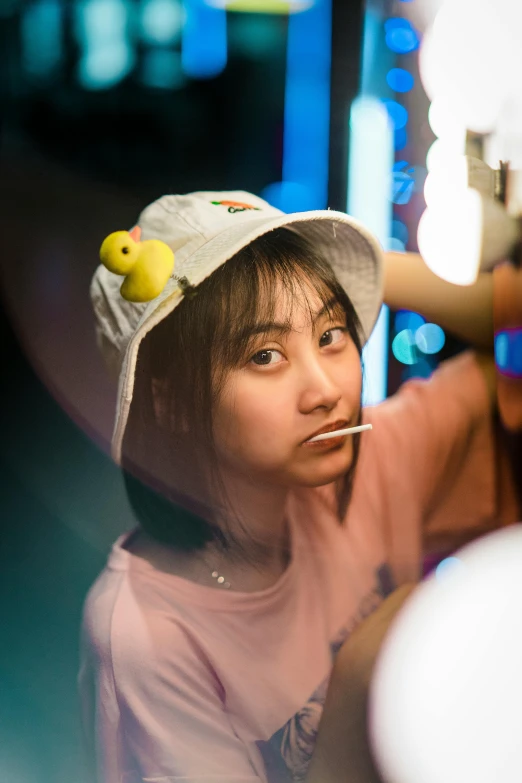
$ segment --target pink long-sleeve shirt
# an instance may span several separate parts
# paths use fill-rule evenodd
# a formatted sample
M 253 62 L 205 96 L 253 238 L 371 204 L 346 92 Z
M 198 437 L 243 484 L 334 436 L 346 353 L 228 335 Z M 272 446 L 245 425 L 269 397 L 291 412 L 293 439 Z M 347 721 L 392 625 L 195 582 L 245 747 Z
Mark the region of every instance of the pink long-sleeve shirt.
M 484 379 L 470 353 L 445 363 L 430 379 L 408 382 L 390 400 L 364 411 L 364 420 L 373 423 L 373 431 L 363 435 L 352 499 L 344 519 L 338 517 L 334 485 L 291 492 L 288 507 L 291 541 L 291 563 L 276 584 L 258 593 L 242 593 L 206 587 L 158 570 L 123 547 L 125 535 L 114 544 L 107 566 L 89 593 L 85 607 L 80 682 L 85 726 L 100 783 L 243 783 L 303 780 L 309 763 L 335 654 L 348 635 L 397 585 L 420 578 L 423 550 L 432 545 L 448 549 L 499 525 L 490 410 Z

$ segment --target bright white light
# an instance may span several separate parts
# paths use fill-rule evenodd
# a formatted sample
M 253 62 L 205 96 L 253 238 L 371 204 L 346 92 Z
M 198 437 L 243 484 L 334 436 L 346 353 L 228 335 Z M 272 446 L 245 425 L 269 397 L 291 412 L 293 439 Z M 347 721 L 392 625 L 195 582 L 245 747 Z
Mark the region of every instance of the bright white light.
M 494 199 L 495 191 L 495 172 L 483 161 L 473 157 L 461 155 L 449 156 L 437 156 L 436 165 L 431 168 L 424 185 L 424 197 L 429 207 L 446 198 L 449 192 L 457 190 L 461 191 L 468 187 L 475 189 L 489 197 Z
M 427 153 L 426 160 L 426 167 L 429 173 L 435 169 L 447 168 L 456 158 L 463 155 L 465 151 L 465 143 L 459 144 L 441 139 L 436 139 L 430 147 Z
M 457 189 L 449 191 L 444 199 L 438 200 L 425 211 L 420 219 L 417 238 L 420 252 L 429 268 L 436 274 L 449 282 L 461 285 L 469 285 L 475 282 L 479 271 L 490 271 L 496 263 L 508 257 L 520 236 L 519 220 L 510 216 L 499 202 L 485 196 L 475 189 L 468 188 L 461 191 Z
M 522 527 L 517 525 L 485 537 L 458 552 L 458 565 L 433 575 L 417 588 L 399 615 L 386 640 L 378 660 L 370 694 L 371 738 L 374 752 L 384 780 L 405 783 L 490 783 L 497 781 L 516 783 L 522 779 L 522 746 L 518 730 L 522 700 L 522 678 L 520 674 L 522 655 L 522 626 L 518 621 L 522 591 Z
M 480 195 L 475 191 L 468 189 L 458 193 L 448 192 L 445 198 L 425 211 L 421 217 L 417 235 L 419 251 L 428 267 L 441 278 L 457 285 L 469 285 L 476 281 L 479 269 L 482 239 L 482 211 Z
M 447 198 L 448 193 L 456 189 L 460 191 L 466 189 L 468 182 L 468 173 L 466 157 L 462 156 L 443 157 L 434 168 L 430 169 L 424 184 L 424 197 L 428 207 L 433 206 L 443 201 Z
M 431 99 L 442 96 L 454 115 L 469 129 L 478 132 L 488 132 L 493 128 L 505 98 L 506 79 L 502 80 L 501 75 L 506 72 L 507 63 L 504 43 L 501 38 L 502 30 L 497 19 L 498 14 L 486 0 L 454 0 L 443 4 L 423 42 L 419 57 L 420 76 L 426 92 Z
M 428 118 L 430 126 L 436 136 L 457 149 L 465 150 L 466 132 L 466 128 L 463 122 L 460 121 L 449 102 L 441 95 L 436 95 L 430 106 L 428 114 Z

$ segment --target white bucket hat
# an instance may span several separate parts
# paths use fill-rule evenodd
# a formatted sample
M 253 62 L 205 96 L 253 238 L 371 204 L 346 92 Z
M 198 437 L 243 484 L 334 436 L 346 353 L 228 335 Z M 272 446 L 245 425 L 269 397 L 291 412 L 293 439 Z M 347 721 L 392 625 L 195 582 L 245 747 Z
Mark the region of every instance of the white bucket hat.
M 96 319 L 97 341 L 109 369 L 119 378 L 116 417 L 112 443 L 112 457 L 120 465 L 123 438 L 133 396 L 136 365 L 140 343 L 149 331 L 171 313 L 184 297 L 179 278 L 186 278 L 192 286 L 197 286 L 234 255 L 258 237 L 282 226 L 289 226 L 313 244 L 329 261 L 338 279 L 350 298 L 361 323 L 361 341 L 366 342 L 375 324 L 382 302 L 383 271 L 382 250 L 374 236 L 357 221 L 344 213 L 328 210 L 285 214 L 255 195 L 241 191 L 227 192 L 197 192 L 185 195 L 167 195 L 149 205 L 141 214 L 138 221 L 142 240 L 157 239 L 168 245 L 175 254 L 174 271 L 160 295 L 146 303 L 129 302 L 120 295 L 122 278 L 100 265 L 94 275 L 90 291 Z

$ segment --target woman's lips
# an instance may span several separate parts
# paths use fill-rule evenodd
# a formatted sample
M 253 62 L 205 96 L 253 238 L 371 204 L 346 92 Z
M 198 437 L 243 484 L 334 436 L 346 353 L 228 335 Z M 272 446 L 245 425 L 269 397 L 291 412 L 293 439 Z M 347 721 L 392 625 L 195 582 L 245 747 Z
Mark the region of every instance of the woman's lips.
M 322 440 L 313 442 L 305 441 L 302 445 L 309 449 L 325 450 L 333 448 L 341 445 L 346 441 L 347 435 L 337 436 L 330 438 L 326 438 Z
M 303 443 L 304 444 L 308 444 L 311 439 L 320 434 L 331 432 L 349 427 L 350 423 L 346 420 L 338 420 L 330 424 L 326 425 L 309 435 Z M 318 442 L 325 442 L 325 440 L 334 440 L 335 438 L 330 439 L 326 439 Z M 342 439 L 343 435 L 338 438 Z

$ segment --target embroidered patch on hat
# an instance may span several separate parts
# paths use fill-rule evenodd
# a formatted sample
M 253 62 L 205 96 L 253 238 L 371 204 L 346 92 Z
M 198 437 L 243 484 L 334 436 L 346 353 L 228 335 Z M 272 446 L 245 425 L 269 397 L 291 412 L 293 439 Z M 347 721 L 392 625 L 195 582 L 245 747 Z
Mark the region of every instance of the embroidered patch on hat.
M 242 202 L 226 200 L 220 201 L 212 201 L 211 203 L 214 205 L 219 205 L 224 206 L 228 208 L 228 212 L 232 214 L 238 212 L 242 212 L 248 210 L 254 210 L 261 211 L 261 208 Z

